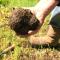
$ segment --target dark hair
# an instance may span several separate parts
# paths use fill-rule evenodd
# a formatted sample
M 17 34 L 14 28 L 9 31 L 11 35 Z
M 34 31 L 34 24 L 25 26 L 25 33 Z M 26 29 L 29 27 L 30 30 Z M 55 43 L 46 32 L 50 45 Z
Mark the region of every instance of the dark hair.
M 36 19 L 35 15 L 33 15 L 29 9 L 24 9 L 20 8 L 18 9 L 14 9 L 10 17 L 10 21 L 9 22 L 11 29 L 13 29 L 16 33 L 16 34 L 20 35 L 24 35 L 28 34 L 28 31 L 31 30 L 36 30 L 37 29 L 39 25 L 39 21 Z

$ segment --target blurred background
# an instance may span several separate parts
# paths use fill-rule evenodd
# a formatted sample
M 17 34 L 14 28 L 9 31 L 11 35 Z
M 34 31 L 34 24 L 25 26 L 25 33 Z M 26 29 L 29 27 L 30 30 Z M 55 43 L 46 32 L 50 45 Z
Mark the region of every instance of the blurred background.
M 40 0 L 0 0 L 0 7 L 1 5 L 4 6 L 15 7 L 28 6 L 33 6 Z

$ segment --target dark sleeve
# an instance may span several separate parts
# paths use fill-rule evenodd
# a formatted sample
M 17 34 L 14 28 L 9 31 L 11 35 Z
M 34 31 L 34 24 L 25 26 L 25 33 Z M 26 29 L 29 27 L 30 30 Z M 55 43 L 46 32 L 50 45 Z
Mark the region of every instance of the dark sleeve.
M 60 0 L 58 0 L 59 2 L 58 6 L 60 6 Z

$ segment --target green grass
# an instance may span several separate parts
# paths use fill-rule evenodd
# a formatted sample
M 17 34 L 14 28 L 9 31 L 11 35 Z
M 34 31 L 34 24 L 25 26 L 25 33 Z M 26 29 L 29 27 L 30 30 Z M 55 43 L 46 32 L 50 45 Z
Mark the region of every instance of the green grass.
M 8 5 L 5 3 L 7 1 L 9 0 L 6 0 L 0 0 L 1 4 L 0 2 L 0 5 L 3 7 L 0 7 L 0 53 L 3 51 L 5 50 L 3 49 L 5 49 L 11 45 L 13 45 L 14 43 L 15 47 L 14 50 L 10 50 L 6 53 L 0 56 L 0 60 L 60 60 L 60 51 L 59 51 L 56 49 L 48 47 L 49 48 L 42 48 L 44 47 L 40 48 L 40 45 L 38 49 L 36 48 L 32 48 L 31 44 L 29 44 L 28 39 L 29 41 L 29 37 L 25 37 L 17 36 L 14 31 L 12 31 L 8 25 L 5 26 L 6 23 L 8 23 L 8 18 L 5 17 L 9 17 L 9 16 L 11 12 L 12 8 L 9 7 L 14 7 L 29 6 L 34 6 L 37 2 L 37 0 L 36 1 L 34 0 L 10 0 L 8 1 L 10 1 Z M 46 35 L 46 30 L 48 26 L 49 20 L 49 15 L 46 19 L 46 20 L 42 28 L 41 27 L 41 31 L 34 35 L 41 36 L 42 34 L 42 37 L 45 33 Z M 2 24 L 3 26 L 2 28 L 1 26 Z M 1 1 L 2 1 L 3 1 L 2 3 Z
M 32 0 L 11 0 L 11 2 L 10 6 L 16 6 L 14 7 L 19 6 L 17 7 L 24 6 L 34 6 L 36 3 L 36 1 Z
M 33 1 L 35 0 L 0 0 L 0 5 L 11 7 L 21 7 L 21 6 L 23 7 L 26 6 L 24 7 L 33 6 L 37 3 L 38 0 Z

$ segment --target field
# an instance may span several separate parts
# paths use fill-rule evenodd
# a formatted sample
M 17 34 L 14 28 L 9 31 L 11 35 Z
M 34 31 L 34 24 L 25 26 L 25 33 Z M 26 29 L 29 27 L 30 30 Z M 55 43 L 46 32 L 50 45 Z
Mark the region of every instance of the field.
M 29 42 L 28 39 L 29 41 L 29 37 L 27 37 L 17 36 L 14 31 L 11 30 L 8 24 L 8 20 L 10 20 L 8 18 L 11 12 L 13 7 L 26 7 L 33 6 L 39 1 L 37 0 L 0 0 L 0 60 L 60 60 L 60 48 L 59 47 L 55 48 L 53 47 L 52 49 L 50 46 L 46 48 L 45 48 L 42 46 L 34 46 L 34 49 L 32 46 Z M 43 25 L 41 29 L 38 33 L 35 34 L 35 36 L 41 36 L 45 35 L 48 27 L 49 21 L 50 14 L 46 19 L 44 24 Z M 13 48 L 9 50 L 10 45 L 12 47 Z

